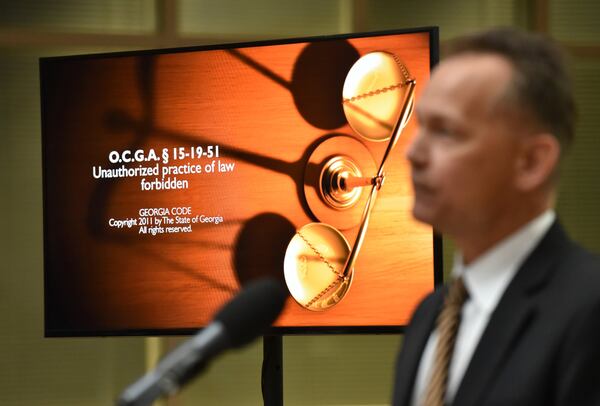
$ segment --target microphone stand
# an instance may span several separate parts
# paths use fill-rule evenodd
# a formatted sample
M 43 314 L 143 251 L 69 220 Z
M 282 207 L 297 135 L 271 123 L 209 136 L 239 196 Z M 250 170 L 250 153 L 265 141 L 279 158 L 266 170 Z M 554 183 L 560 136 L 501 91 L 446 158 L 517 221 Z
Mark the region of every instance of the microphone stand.
M 265 335 L 263 338 L 263 359 L 261 379 L 261 384 L 264 406 L 283 406 L 283 344 L 281 335 Z

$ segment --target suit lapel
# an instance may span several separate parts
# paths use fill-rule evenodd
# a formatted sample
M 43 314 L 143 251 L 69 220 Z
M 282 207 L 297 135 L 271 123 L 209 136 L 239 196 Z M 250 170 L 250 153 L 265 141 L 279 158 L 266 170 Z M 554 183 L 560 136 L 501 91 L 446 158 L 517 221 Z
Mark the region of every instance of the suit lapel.
M 442 305 L 444 294 L 447 289 L 444 287 L 435 292 L 427 298 L 421 309 L 417 310 L 405 335 L 397 365 L 394 399 L 393 405 L 409 405 L 419 366 L 421 357 Z
M 469 364 L 455 397 L 453 405 L 474 406 L 481 404 L 481 396 L 488 391 L 488 386 L 502 367 L 502 363 L 507 357 L 513 344 L 528 326 L 528 322 L 534 318 L 536 310 L 518 291 L 507 292 L 500 302 L 497 309 L 491 317 L 488 326 L 485 330 Z
M 456 395 L 453 405 L 474 406 L 483 404 L 483 396 L 490 390 L 490 385 L 503 367 L 503 361 L 507 359 L 514 345 L 536 316 L 537 309 L 530 297 L 551 278 L 555 262 L 560 256 L 562 251 L 568 244 L 568 239 L 559 224 L 555 222 L 546 235 L 520 268 L 505 292 L 492 315 L 469 364 Z

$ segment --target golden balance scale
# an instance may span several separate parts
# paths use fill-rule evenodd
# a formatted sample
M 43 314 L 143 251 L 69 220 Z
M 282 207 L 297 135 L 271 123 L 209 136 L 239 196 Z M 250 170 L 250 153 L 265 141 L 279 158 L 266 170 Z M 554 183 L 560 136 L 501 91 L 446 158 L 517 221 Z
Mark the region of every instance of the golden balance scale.
M 321 168 L 318 178 L 307 171 L 305 175 L 305 196 L 312 211 L 321 222 L 307 224 L 298 230 L 288 245 L 284 261 L 284 276 L 291 295 L 304 308 L 314 311 L 327 310 L 341 301 L 347 293 L 352 283 L 355 263 L 363 242 L 376 196 L 384 181 L 384 165 L 409 119 L 413 108 L 416 83 L 400 60 L 393 54 L 379 51 L 369 53 L 360 58 L 348 72 L 343 89 L 343 109 L 349 124 L 356 133 L 366 140 L 373 142 L 389 141 L 378 170 L 369 151 L 363 143 L 349 136 L 336 136 L 323 141 L 311 154 L 307 167 L 317 166 Z M 338 229 L 348 229 L 360 224 L 354 245 L 350 248 L 348 241 Z M 363 191 L 365 186 L 372 186 L 367 196 Z M 364 210 L 356 210 L 364 203 Z M 371 177 L 364 174 L 377 174 Z

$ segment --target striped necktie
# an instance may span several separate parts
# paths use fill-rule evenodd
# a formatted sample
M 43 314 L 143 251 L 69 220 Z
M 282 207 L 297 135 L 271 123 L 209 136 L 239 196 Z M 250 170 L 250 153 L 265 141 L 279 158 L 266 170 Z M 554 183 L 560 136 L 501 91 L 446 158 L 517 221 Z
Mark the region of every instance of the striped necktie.
M 423 406 L 443 406 L 446 393 L 448 378 L 448 371 L 455 344 L 460 319 L 461 309 L 463 304 L 468 297 L 468 292 L 466 289 L 462 278 L 458 278 L 451 284 L 444 302 L 443 308 L 437 319 L 438 340 L 435 352 L 430 379 L 425 394 Z

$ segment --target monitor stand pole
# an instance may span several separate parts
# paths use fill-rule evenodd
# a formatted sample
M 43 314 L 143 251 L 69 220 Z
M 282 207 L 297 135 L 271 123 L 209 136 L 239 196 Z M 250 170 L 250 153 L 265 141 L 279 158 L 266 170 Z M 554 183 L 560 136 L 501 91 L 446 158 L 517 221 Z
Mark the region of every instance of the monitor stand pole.
M 264 406 L 283 406 L 283 347 L 281 335 L 275 336 L 263 336 L 263 352 L 262 379 L 261 383 Z

